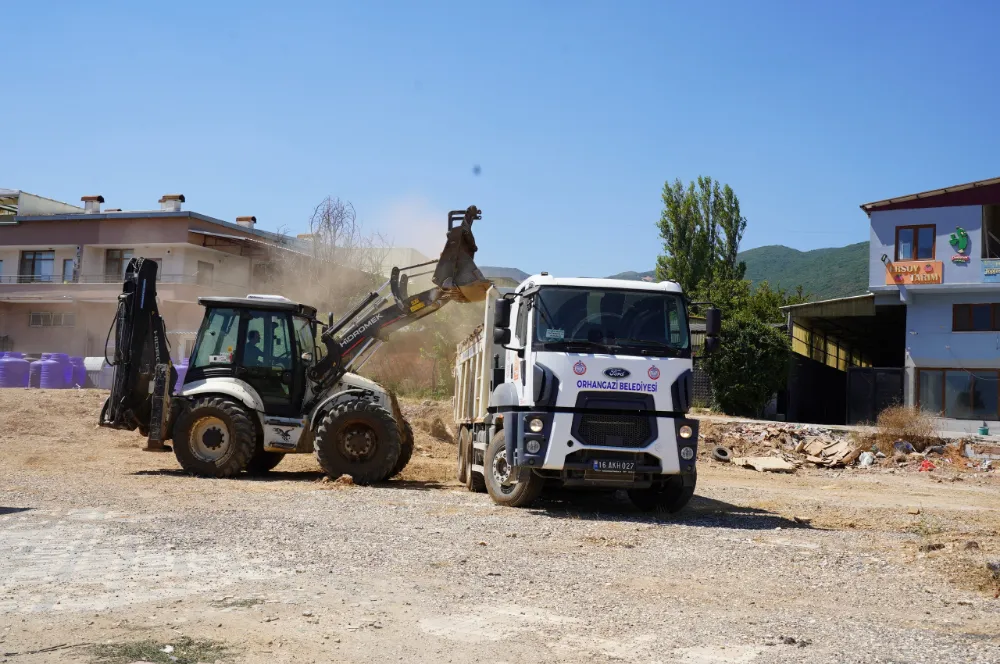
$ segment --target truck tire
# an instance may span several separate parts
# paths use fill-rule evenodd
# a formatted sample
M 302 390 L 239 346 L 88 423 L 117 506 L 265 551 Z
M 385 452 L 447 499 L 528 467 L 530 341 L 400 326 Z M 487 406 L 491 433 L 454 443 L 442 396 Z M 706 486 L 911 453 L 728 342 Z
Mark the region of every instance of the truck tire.
M 370 401 L 358 399 L 338 404 L 324 415 L 317 429 L 314 444 L 316 458 L 324 471 L 332 480 L 344 475 L 350 475 L 356 484 L 365 485 L 381 481 L 387 478 L 400 457 L 401 447 L 400 432 L 390 412 Z
M 233 477 L 243 471 L 253 454 L 256 442 L 254 427 L 249 415 L 243 407 L 234 401 L 224 397 L 209 397 L 196 400 L 189 408 L 181 410 L 173 431 L 173 450 L 178 461 L 184 470 L 196 476 L 223 478 Z
M 407 421 L 403 420 L 400 433 L 401 441 L 401 445 L 399 458 L 388 476 L 389 478 L 394 477 L 400 473 L 407 465 L 412 457 L 414 449 L 414 434 L 411 426 Z
M 673 476 L 661 487 L 628 490 L 628 495 L 633 505 L 641 511 L 674 513 L 678 512 L 686 506 L 694 494 L 696 481 L 689 486 L 684 486 L 681 476 Z
M 477 493 L 486 493 L 487 489 L 484 475 L 473 470 L 473 462 L 475 457 L 473 446 L 473 440 L 471 432 L 466 442 L 465 454 L 467 474 L 466 483 L 466 487 L 470 492 Z
M 540 494 L 544 486 L 544 479 L 532 473 L 527 480 L 508 483 L 511 470 L 507 464 L 504 432 L 501 430 L 495 434 L 487 448 L 484 460 L 485 482 L 487 490 L 494 502 L 498 504 L 514 507 L 525 507 L 530 505 Z
M 470 473 L 469 462 L 469 453 L 467 449 L 471 440 L 471 436 L 467 428 L 461 427 L 457 439 L 457 479 L 460 484 L 468 485 L 468 474 Z

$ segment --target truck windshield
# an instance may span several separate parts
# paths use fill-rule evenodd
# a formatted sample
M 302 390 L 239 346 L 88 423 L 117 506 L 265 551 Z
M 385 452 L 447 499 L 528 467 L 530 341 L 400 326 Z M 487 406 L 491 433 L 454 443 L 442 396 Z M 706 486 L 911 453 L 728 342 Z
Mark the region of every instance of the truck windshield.
M 684 302 L 678 294 L 641 290 L 587 290 L 565 287 L 541 288 L 535 298 L 535 347 L 540 349 L 571 350 L 575 346 L 589 346 L 600 352 L 638 352 L 642 354 L 676 356 L 689 351 L 690 345 Z

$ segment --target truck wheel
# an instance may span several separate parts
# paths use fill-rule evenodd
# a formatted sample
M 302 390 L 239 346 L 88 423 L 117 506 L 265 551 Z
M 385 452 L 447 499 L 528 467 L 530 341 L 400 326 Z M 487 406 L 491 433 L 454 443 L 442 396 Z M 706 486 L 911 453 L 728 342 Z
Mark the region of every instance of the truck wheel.
M 686 506 L 694 494 L 696 481 L 690 486 L 684 486 L 681 476 L 672 476 L 663 486 L 644 489 L 634 489 L 627 492 L 631 501 L 639 510 L 649 512 L 656 511 L 670 513 L 677 513 Z
M 465 485 L 468 483 L 469 465 L 469 455 L 467 450 L 471 437 L 467 428 L 460 429 L 457 439 L 457 465 L 458 463 L 457 478 L 459 483 Z
M 388 477 L 400 456 L 401 450 L 400 432 L 391 414 L 383 408 L 369 401 L 358 399 L 339 404 L 324 415 L 317 429 L 314 445 L 317 460 L 324 471 L 332 480 L 344 475 L 350 475 L 356 484 L 365 485 L 384 480 Z
M 403 420 L 400 434 L 401 440 L 400 454 L 398 459 L 392 470 L 387 477 L 391 478 L 399 474 L 407 465 L 412 457 L 414 449 L 414 437 L 412 428 L 407 421 Z
M 181 411 L 173 431 L 173 447 L 176 458 L 184 470 L 197 476 L 222 478 L 235 476 L 246 467 L 254 451 L 256 440 L 253 423 L 244 408 L 228 398 L 208 397 L 196 401 L 187 409 Z
M 487 489 L 484 476 L 473 469 L 474 454 L 473 443 L 471 432 L 467 439 L 465 449 L 465 455 L 467 475 L 465 483 L 468 490 L 474 493 L 486 493 Z
M 540 494 L 544 485 L 544 480 L 532 473 L 527 480 L 523 481 L 512 480 L 511 476 L 512 468 L 507 465 L 504 433 L 501 429 L 493 438 L 487 448 L 484 463 L 486 489 L 495 503 L 515 507 L 524 507 L 530 505 Z

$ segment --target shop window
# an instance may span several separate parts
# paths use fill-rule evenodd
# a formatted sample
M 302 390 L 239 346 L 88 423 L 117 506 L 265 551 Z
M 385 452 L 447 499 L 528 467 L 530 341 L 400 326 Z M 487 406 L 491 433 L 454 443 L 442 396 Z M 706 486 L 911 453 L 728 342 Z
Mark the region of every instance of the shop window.
M 954 369 L 920 369 L 918 373 L 918 402 L 921 410 L 935 416 L 942 416 L 953 419 L 994 420 L 998 419 L 998 405 L 1000 405 L 1000 371 L 989 369 L 976 370 Z
M 935 225 L 922 225 L 920 226 L 902 226 L 896 228 L 896 244 L 895 261 L 921 260 L 932 260 L 935 256 Z
M 953 304 L 953 332 L 984 331 L 1000 331 L 1000 304 L 981 303 L 983 304 Z
M 1000 259 L 1000 206 L 994 205 L 985 205 L 983 209 L 982 257 L 990 259 Z

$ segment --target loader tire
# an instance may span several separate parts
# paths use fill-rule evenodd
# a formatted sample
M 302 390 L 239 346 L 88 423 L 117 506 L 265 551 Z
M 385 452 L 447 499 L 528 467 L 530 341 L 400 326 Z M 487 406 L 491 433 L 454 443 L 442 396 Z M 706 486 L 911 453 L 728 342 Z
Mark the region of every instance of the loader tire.
M 526 480 L 510 482 L 511 467 L 507 466 L 505 440 L 505 433 L 501 430 L 495 434 L 487 448 L 484 463 L 485 484 L 488 492 L 495 503 L 513 507 L 527 507 L 540 495 L 545 483 L 543 478 L 531 473 Z
M 694 482 L 685 487 L 681 476 L 672 476 L 664 486 L 644 489 L 634 489 L 627 492 L 632 504 L 643 512 L 655 512 L 676 513 L 685 507 L 693 496 L 695 491 L 696 477 Z
M 387 479 L 400 457 L 402 444 L 399 429 L 389 411 L 369 401 L 357 399 L 339 404 L 324 415 L 318 427 L 314 441 L 314 447 L 317 460 L 324 471 L 332 480 L 344 475 L 350 475 L 355 484 L 366 485 Z
M 398 459 L 388 477 L 389 478 L 395 477 L 404 470 L 412 457 L 414 449 L 414 436 L 412 428 L 408 422 L 403 420 L 400 433 L 400 454 Z
M 247 473 L 255 475 L 262 475 L 274 469 L 285 457 L 285 453 L 265 451 L 262 446 L 257 448 L 246 466 Z
M 256 442 L 254 425 L 245 409 L 235 401 L 222 397 L 208 397 L 197 400 L 187 409 L 181 410 L 173 431 L 173 450 L 178 461 L 184 470 L 194 475 L 205 477 L 226 478 L 235 476 L 245 469 L 253 454 Z

